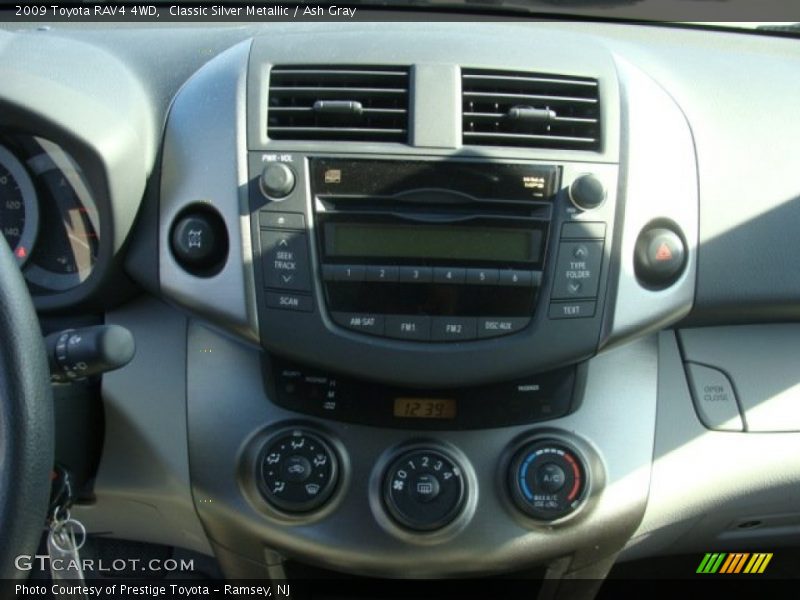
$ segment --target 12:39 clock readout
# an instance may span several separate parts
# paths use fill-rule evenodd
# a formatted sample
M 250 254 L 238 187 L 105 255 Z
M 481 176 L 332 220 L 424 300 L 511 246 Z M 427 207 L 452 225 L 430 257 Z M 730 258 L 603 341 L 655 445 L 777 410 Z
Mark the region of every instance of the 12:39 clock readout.
M 456 415 L 456 401 L 451 399 L 409 398 L 403 397 L 395 398 L 394 405 L 394 417 L 413 418 L 448 419 L 454 419 Z

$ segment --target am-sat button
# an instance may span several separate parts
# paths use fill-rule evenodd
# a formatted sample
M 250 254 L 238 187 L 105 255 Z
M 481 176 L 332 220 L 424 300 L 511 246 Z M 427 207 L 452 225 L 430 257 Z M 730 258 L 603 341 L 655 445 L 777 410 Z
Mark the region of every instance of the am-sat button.
M 331 316 L 334 322 L 346 328 L 357 331 L 374 335 L 383 335 L 384 329 L 384 317 L 380 315 L 361 313 L 332 312 Z

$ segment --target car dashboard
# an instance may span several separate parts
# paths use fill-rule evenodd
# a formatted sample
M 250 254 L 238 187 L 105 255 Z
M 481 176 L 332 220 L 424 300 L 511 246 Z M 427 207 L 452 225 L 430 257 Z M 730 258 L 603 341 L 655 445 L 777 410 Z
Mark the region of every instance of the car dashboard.
M 550 577 L 604 577 L 613 563 L 673 554 L 797 544 L 800 425 L 796 367 L 800 286 L 792 248 L 800 215 L 798 44 L 791 38 L 665 25 L 523 21 L 465 23 L 318 23 L 5 26 L 0 35 L 0 222 L 28 283 L 46 333 L 88 322 L 125 326 L 137 342 L 133 362 L 104 376 L 88 412 L 102 439 L 82 457 L 84 499 L 72 511 L 91 532 L 214 554 L 227 578 L 281 578 L 289 561 L 350 575 L 381 577 L 477 577 L 549 569 Z M 61 402 L 66 430 L 88 416 Z

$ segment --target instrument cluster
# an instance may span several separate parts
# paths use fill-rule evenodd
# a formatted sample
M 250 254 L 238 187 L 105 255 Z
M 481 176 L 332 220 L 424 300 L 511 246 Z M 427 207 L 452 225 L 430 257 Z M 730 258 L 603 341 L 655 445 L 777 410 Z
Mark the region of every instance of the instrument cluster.
M 95 197 L 80 167 L 70 155 L 54 142 L 38 137 L 17 135 L 0 138 L 0 228 L 15 256 L 34 296 L 59 294 L 78 287 L 90 277 L 97 261 L 100 241 L 100 217 Z

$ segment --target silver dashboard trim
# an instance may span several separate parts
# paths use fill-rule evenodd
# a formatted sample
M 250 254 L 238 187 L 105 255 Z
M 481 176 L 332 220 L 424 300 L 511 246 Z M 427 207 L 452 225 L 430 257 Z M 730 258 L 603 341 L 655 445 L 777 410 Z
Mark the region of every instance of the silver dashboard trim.
M 251 341 L 258 341 L 258 324 L 253 265 L 248 194 L 246 141 L 246 93 L 247 67 L 251 42 L 247 40 L 227 50 L 201 68 L 184 86 L 176 97 L 168 118 L 164 143 L 159 226 L 159 280 L 163 293 L 195 312 L 224 325 Z M 227 226 L 229 238 L 229 251 L 226 263 L 218 273 L 209 277 L 198 277 L 187 272 L 177 263 L 170 249 L 170 230 L 178 213 L 195 204 L 208 204 L 218 211 Z

